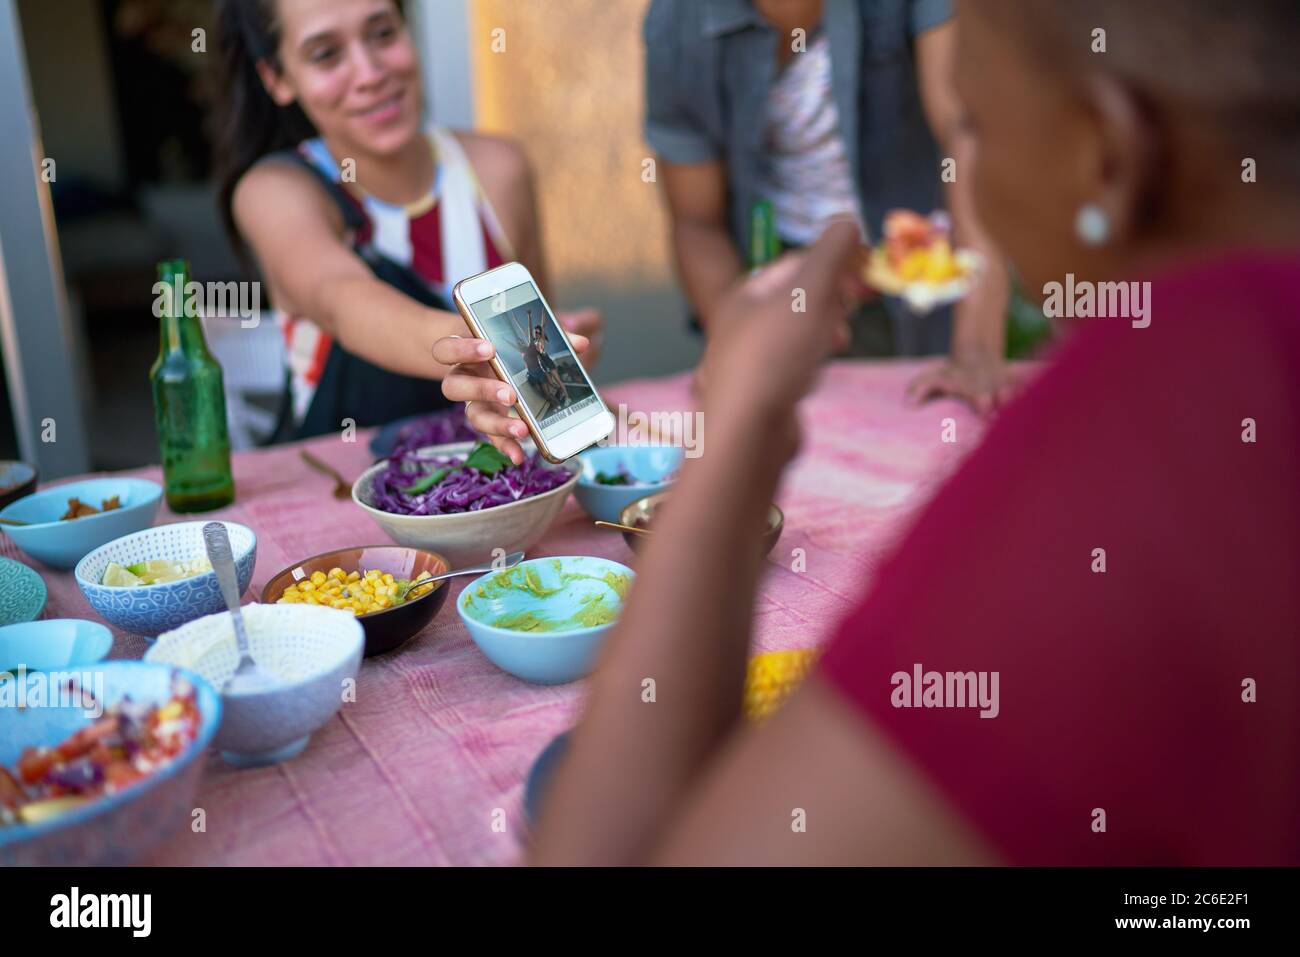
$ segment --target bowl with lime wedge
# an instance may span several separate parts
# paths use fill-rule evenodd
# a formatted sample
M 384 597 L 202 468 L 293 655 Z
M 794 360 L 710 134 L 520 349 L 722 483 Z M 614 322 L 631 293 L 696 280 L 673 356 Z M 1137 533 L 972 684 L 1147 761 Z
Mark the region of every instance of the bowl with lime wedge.
M 77 584 L 95 611 L 110 623 L 126 631 L 151 638 L 200 617 L 225 609 L 215 574 L 207 560 L 201 531 L 206 522 L 185 522 L 158 526 L 118 538 L 87 554 L 77 565 L 74 572 Z M 223 521 L 230 539 L 240 595 L 249 587 L 256 559 L 256 536 L 248 526 Z

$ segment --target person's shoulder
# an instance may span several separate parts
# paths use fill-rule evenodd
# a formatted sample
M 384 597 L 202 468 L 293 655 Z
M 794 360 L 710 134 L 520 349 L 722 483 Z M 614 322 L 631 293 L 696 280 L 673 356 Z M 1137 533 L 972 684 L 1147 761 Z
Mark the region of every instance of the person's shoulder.
M 236 219 L 242 222 L 249 217 L 272 216 L 280 215 L 287 207 L 300 207 L 303 202 L 327 211 L 332 207 L 321 185 L 314 174 L 304 165 L 285 153 L 276 153 L 264 157 L 247 170 L 237 181 L 233 194 L 232 203 Z
M 520 142 L 512 138 L 500 135 L 460 129 L 450 131 L 463 150 L 479 178 L 486 184 L 490 181 L 504 186 L 524 182 L 530 176 L 531 168 L 527 153 Z
M 687 37 L 699 34 L 703 9 L 707 5 L 696 0 L 651 0 L 643 22 L 643 37 L 650 52 L 679 48 Z

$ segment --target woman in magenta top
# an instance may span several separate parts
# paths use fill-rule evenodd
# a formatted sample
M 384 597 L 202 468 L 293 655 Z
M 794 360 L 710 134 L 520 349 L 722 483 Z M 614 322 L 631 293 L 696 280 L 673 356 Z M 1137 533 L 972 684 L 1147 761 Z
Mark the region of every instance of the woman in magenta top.
M 857 610 L 834 630 L 816 672 L 770 721 L 756 729 L 741 720 L 741 693 L 761 551 L 757 530 L 799 436 L 794 410 L 839 331 L 838 277 L 855 266 L 855 231 L 835 225 L 805 257 L 759 274 L 727 306 L 746 331 L 711 343 L 718 384 L 703 398 L 710 453 L 685 465 L 670 509 L 642 557 L 636 590 L 592 680 L 587 709 L 543 807 L 532 858 L 543 863 L 1279 864 L 1300 862 L 1300 284 L 1300 69 L 1289 42 L 1300 30 L 1296 3 L 1261 3 L 1243 18 L 1208 0 L 1186 0 L 1173 20 L 1153 4 L 1100 0 L 1085 6 L 1046 0 L 965 0 L 959 6 L 958 86 L 976 159 L 958 174 L 972 176 L 982 218 L 1031 288 L 1131 281 L 1127 316 L 1078 320 L 1057 355 L 920 516 Z M 647 675 L 656 679 L 657 702 L 647 706 L 639 692 Z M 807 313 L 790 312 L 792 288 L 807 291 Z M 1097 26 L 1109 30 L 1105 55 L 1091 52 Z

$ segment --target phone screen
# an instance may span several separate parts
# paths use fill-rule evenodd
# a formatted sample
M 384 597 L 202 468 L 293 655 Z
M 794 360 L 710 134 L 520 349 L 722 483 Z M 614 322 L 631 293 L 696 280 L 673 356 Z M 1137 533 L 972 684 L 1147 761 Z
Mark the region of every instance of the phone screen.
M 535 285 L 525 282 L 470 304 L 474 316 L 493 345 L 517 392 L 537 425 L 549 441 L 593 415 L 605 412 L 604 405 L 550 312 L 539 296 Z

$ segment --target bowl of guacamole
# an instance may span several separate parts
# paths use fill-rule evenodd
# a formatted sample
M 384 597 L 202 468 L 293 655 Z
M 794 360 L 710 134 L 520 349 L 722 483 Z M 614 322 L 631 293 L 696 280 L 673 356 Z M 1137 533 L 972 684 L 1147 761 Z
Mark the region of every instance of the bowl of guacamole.
M 474 642 L 489 660 L 505 671 L 524 680 L 541 684 L 561 684 L 581 678 L 591 671 L 601 642 L 619 617 L 634 579 L 634 571 L 623 565 L 603 558 L 582 556 L 536 558 L 477 578 L 462 590 L 456 607 Z

